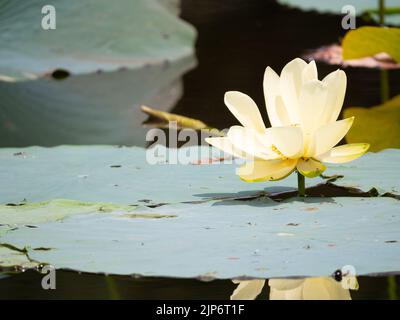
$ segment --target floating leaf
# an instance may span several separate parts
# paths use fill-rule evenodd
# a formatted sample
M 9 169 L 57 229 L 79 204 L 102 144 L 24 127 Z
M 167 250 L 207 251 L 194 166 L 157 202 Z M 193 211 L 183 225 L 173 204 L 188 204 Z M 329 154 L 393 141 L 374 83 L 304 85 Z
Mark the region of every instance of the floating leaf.
M 28 227 L 34 227 L 35 224 L 54 221 L 60 221 L 71 215 L 97 212 L 101 213 L 117 211 L 130 212 L 134 210 L 136 206 L 126 206 L 116 205 L 109 203 L 94 203 L 71 200 L 59 199 L 35 203 L 24 203 L 20 205 L 16 205 L 11 203 L 4 205 L 0 205 L 0 224 L 5 225 L 28 225 Z
M 229 163 L 194 166 L 189 163 L 202 158 L 207 151 L 210 157 L 216 157 L 217 150 L 209 147 L 194 147 L 171 150 L 159 147 L 158 152 L 177 152 L 176 157 L 188 156 L 187 164 L 163 164 L 149 165 L 146 153 L 154 151 L 133 147 L 120 148 L 109 146 L 64 146 L 54 148 L 0 149 L 0 162 L 2 183 L 0 187 L 0 244 L 14 251 L 3 252 L 8 265 L 19 265 L 24 263 L 22 252 L 29 261 L 52 264 L 56 267 L 96 273 L 137 274 L 148 276 L 199 277 L 212 275 L 217 278 L 312 276 L 326 276 L 345 265 L 354 265 L 358 274 L 398 272 L 400 263 L 400 217 L 397 213 L 400 187 L 398 165 L 400 158 L 400 150 L 388 150 L 378 153 L 369 153 L 349 164 L 329 167 L 327 175 L 336 177 L 335 184 L 367 190 L 376 187 L 378 191 L 363 193 L 354 192 L 350 197 L 335 197 L 341 193 L 326 194 L 324 198 L 312 197 L 300 200 L 292 195 L 286 201 L 283 194 L 293 192 L 296 182 L 295 175 L 281 182 L 250 185 L 241 181 L 234 173 L 236 164 Z M 308 179 L 308 187 L 325 180 L 325 178 Z M 376 258 L 371 261 L 371 251 Z M 59 198 L 71 200 L 51 200 Z
M 370 108 L 356 107 L 348 108 L 344 110 L 344 116 L 347 117 L 355 116 L 355 121 L 346 138 L 349 143 L 353 143 L 361 141 L 371 144 L 370 149 L 372 151 L 379 151 L 388 148 L 400 148 L 400 95 L 381 105 Z
M 163 215 L 173 212 L 178 217 L 173 219 L 123 219 L 112 213 L 75 215 L 61 221 L 40 224 L 38 228 L 21 228 L 9 232 L 1 238 L 1 242 L 20 248 L 26 248 L 30 258 L 42 262 L 46 262 L 56 267 L 87 272 L 111 274 L 197 278 L 207 275 L 220 279 L 249 277 L 262 278 L 298 276 L 327 276 L 346 265 L 353 265 L 358 275 L 362 275 L 391 272 L 400 273 L 400 220 L 398 200 L 387 198 L 331 198 L 292 199 L 281 202 L 276 202 L 266 198 L 247 201 L 227 200 L 193 204 L 175 204 L 162 206 L 154 209 L 141 209 L 141 212 Z M 53 248 L 50 250 L 37 250 L 33 248 Z
M 345 60 L 354 59 L 371 56 L 384 52 L 390 55 L 396 62 L 400 62 L 400 28 L 390 28 L 374 27 L 364 26 L 347 32 L 343 40 L 342 46 L 343 50 L 343 59 Z
M 152 104 L 163 110 L 169 110 L 182 95 L 180 76 L 196 64 L 193 56 L 196 33 L 193 27 L 181 20 L 164 5 L 166 1 L 148 0 L 122 0 L 112 7 L 108 0 L 68 1 L 56 0 L 51 3 L 57 10 L 57 30 L 42 30 L 40 24 L 43 1 L 0 1 L 0 94 L 0 134 L 2 138 L 1 146 L 10 146 L 76 144 L 110 144 L 145 145 L 146 130 L 140 126 L 145 118 L 139 107 L 143 104 Z
M 27 257 L 26 253 L 21 250 L 19 250 L 13 249 L 7 246 L 4 246 L 0 244 L 0 267 L 3 268 L 8 268 L 16 266 L 20 268 L 21 269 L 28 269 L 37 267 L 40 264 L 36 262 L 31 260 Z
M 39 263 L 30 258 L 26 248 L 19 249 L 6 244 L 2 244 L 2 238 L 7 232 L 11 232 L 18 229 L 33 229 L 38 228 L 41 224 L 49 222 L 62 221 L 68 217 L 75 215 L 94 214 L 113 214 L 120 218 L 137 219 L 149 219 L 172 218 L 177 216 L 169 214 L 145 213 L 137 212 L 137 206 L 129 206 L 117 205 L 109 203 L 93 203 L 71 200 L 60 199 L 36 203 L 22 203 L 16 204 L 10 203 L 6 205 L 0 205 L 0 267 L 7 268 L 16 266 L 23 269 L 38 267 Z M 41 247 L 30 248 L 35 251 L 44 251 L 51 250 L 54 248 L 41 246 Z
M 153 103 L 164 109 L 172 108 L 181 95 L 180 77 L 193 63 L 192 59 L 175 62 L 167 67 L 159 66 L 144 67 L 133 70 L 120 71 L 71 77 L 61 82 L 51 81 L 42 79 L 38 80 L 14 83 L 0 82 L 0 133 L 2 146 L 16 146 L 37 145 L 50 146 L 62 144 L 120 144 L 145 146 L 146 142 L 145 138 L 147 130 L 141 126 L 146 117 L 139 108 L 143 102 Z
M 87 202 L 108 202 L 124 205 L 156 205 L 162 203 L 173 203 L 189 201 L 201 201 L 219 198 L 231 198 L 256 195 L 262 192 L 273 193 L 296 189 L 298 180 L 294 174 L 284 180 L 277 182 L 247 184 L 235 175 L 235 169 L 242 161 L 229 159 L 218 164 L 196 165 L 190 164 L 205 158 L 211 159 L 223 157 L 223 153 L 211 147 L 185 147 L 178 149 L 168 149 L 164 147 L 145 149 L 134 147 L 94 146 L 61 146 L 52 148 L 33 147 L 25 148 L 4 148 L 0 150 L 0 167 L 5 169 L 1 171 L 0 203 L 7 204 L 12 203 L 17 204 L 25 199 L 27 203 L 46 201 L 54 199 L 69 199 Z M 400 150 L 387 150 L 376 154 L 370 153 L 348 164 L 328 166 L 325 175 L 344 176 L 335 182 L 339 185 L 358 188 L 367 192 L 372 188 L 377 188 L 380 194 L 388 192 L 400 194 L 400 173 L 397 166 L 400 161 Z M 313 186 L 326 180 L 320 177 L 306 180 L 307 186 Z M 174 159 L 183 161 L 187 164 L 173 164 Z M 148 164 L 150 160 L 158 162 L 153 165 Z M 117 163 L 120 167 L 112 168 Z
M 40 21 L 44 16 L 40 12 L 44 4 L 42 0 L 20 1 L 1 0 L 0 25 L 0 40 L 2 44 L 0 51 L 0 75 L 11 77 L 14 81 L 25 80 L 50 75 L 54 72 L 61 69 L 73 75 L 94 73 L 100 70 L 109 72 L 116 71 L 122 67 L 136 68 L 148 64 L 160 64 L 179 60 L 193 54 L 194 28 L 179 18 L 158 0 L 120 0 L 117 5 L 111 6 L 108 0 L 67 1 L 53 0 L 51 4 L 56 8 L 56 30 L 43 30 Z

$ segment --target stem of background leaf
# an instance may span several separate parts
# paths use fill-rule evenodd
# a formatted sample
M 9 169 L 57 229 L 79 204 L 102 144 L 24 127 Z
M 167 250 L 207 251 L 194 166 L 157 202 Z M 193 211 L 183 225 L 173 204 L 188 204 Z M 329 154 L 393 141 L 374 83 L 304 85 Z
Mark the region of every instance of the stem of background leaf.
M 389 82 L 389 75 L 388 70 L 381 70 L 381 81 L 380 79 L 381 85 L 381 102 L 383 103 L 389 100 L 390 93 Z
M 385 5 L 385 0 L 379 0 L 379 22 L 382 27 L 384 24 Z
M 109 298 L 112 300 L 120 300 L 121 298 L 120 294 L 119 294 L 117 286 L 115 281 L 113 277 L 111 276 L 105 276 L 105 278 L 109 294 Z
M 388 299 L 391 300 L 398 300 L 397 291 L 397 287 L 396 276 L 388 276 Z
M 389 74 L 387 70 L 381 70 L 381 99 L 382 103 L 386 102 L 389 98 L 390 94 L 389 79 Z M 396 277 L 394 276 L 389 276 L 388 279 L 388 298 L 391 300 L 397 300 L 397 288 Z M 385 1 L 383 0 L 379 0 L 379 22 L 382 27 L 384 26 L 385 18 Z
M 299 197 L 305 197 L 305 177 L 299 172 L 297 172 L 298 184 L 298 193 Z
M 381 77 L 380 81 L 381 87 L 381 102 L 383 103 L 389 100 L 390 93 L 389 82 L 389 75 L 388 70 L 381 70 Z M 385 1 L 383 0 L 379 0 L 379 22 L 382 27 L 384 26 L 385 20 Z

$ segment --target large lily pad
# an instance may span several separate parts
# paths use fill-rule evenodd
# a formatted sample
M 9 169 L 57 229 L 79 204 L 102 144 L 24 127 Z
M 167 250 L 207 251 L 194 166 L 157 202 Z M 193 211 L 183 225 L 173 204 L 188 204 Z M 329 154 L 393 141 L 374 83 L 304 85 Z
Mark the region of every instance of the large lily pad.
M 1 146 L 17 146 L 38 145 L 49 146 L 63 144 L 111 144 L 144 145 L 145 130 L 139 125 L 146 118 L 139 109 L 141 104 L 153 105 L 162 110 L 169 110 L 182 94 L 180 77 L 195 64 L 193 56 L 196 33 L 193 27 L 178 18 L 169 8 L 177 4 L 171 1 L 143 0 L 134 1 L 124 0 L 113 6 L 107 0 L 71 1 L 53 1 L 52 5 L 56 8 L 57 30 L 42 30 L 40 22 L 42 18 L 41 7 L 47 3 L 39 0 L 27 1 L 12 1 L 0 0 L 0 97 L 0 134 L 2 138 Z
M 198 163 L 198 159 L 222 156 L 217 150 L 207 147 L 193 147 L 169 150 L 162 147 L 157 150 L 159 164 L 149 165 L 146 158 L 146 151 L 153 155 L 153 151 L 135 147 L 91 146 L 61 146 L 52 148 L 33 147 L 25 148 L 5 148 L 0 150 L 1 183 L 0 188 L 0 203 L 40 202 L 55 199 L 68 199 L 93 202 L 109 202 L 117 204 L 146 204 L 172 203 L 237 197 L 256 194 L 261 191 L 276 192 L 297 187 L 297 180 L 294 174 L 282 181 L 266 183 L 245 183 L 235 175 L 235 164 L 221 163 L 209 165 L 189 164 Z M 388 192 L 400 194 L 400 173 L 398 169 L 400 154 L 399 150 L 386 150 L 379 153 L 370 153 L 349 164 L 329 166 L 326 175 L 344 175 L 335 183 L 348 187 L 354 187 L 366 191 L 376 187 L 381 194 Z M 172 160 L 173 155 L 179 156 L 186 155 L 188 165 L 174 165 L 167 162 Z M 325 181 L 320 177 L 313 179 L 306 179 L 308 187 Z M 169 159 L 162 156 L 169 155 Z
M 194 64 L 193 60 L 189 58 L 169 65 L 159 65 L 144 67 L 132 70 L 123 70 L 107 73 L 73 76 L 61 81 L 46 79 L 13 83 L 0 81 L 0 102 L 1 118 L 0 134 L 2 138 L 0 145 L 5 146 L 15 146 L 36 145 L 51 146 L 61 144 L 111 144 L 144 145 L 147 130 L 140 125 L 147 117 L 140 111 L 140 105 L 145 103 L 155 105 L 162 109 L 170 109 L 182 95 L 180 76 Z
M 120 0 L 117 5 L 112 5 L 106 0 L 69 1 L 55 0 L 50 3 L 56 8 L 56 30 L 43 30 L 41 26 L 42 15 L 41 10 L 47 2 L 42 0 L 20 1 L 0 0 L 0 41 L 2 45 L 0 49 L 0 75 L 13 81 L 24 80 L 40 77 L 57 69 L 66 70 L 74 75 L 92 73 L 98 70 L 115 71 L 123 67 L 139 67 L 149 63 L 161 63 L 167 60 L 174 61 L 190 56 L 193 52 L 194 28 L 176 17 L 163 3 L 173 5 L 171 1 L 155 0 Z
M 24 253 L 29 262 L 52 264 L 57 267 L 92 272 L 154 276 L 233 278 L 241 276 L 263 278 L 297 276 L 325 276 L 347 264 L 353 265 L 359 274 L 400 272 L 400 218 L 398 214 L 399 172 L 400 151 L 392 149 L 377 153 L 370 153 L 349 164 L 329 167 L 328 174 L 337 176 L 337 184 L 368 190 L 376 186 L 381 195 L 391 193 L 392 197 L 334 197 L 298 199 L 293 197 L 280 202 L 273 201 L 270 195 L 296 189 L 295 175 L 278 182 L 252 184 L 243 182 L 234 173 L 236 164 L 224 163 L 198 166 L 198 158 L 220 156 L 217 150 L 207 147 L 193 147 L 176 150 L 158 148 L 161 163 L 171 159 L 160 157 L 167 151 L 187 156 L 188 164 L 147 164 L 146 152 L 154 152 L 136 147 L 88 146 L 63 146 L 54 148 L 35 147 L 20 149 L 1 149 L 0 154 L 1 179 L 0 242 L 6 249 L 3 260 L 19 265 Z M 322 178 L 308 179 L 308 187 L 323 182 Z M 371 251 L 377 259 L 371 260 Z M 51 200 L 60 198 L 70 200 Z
M 390 198 L 313 198 L 304 200 L 292 199 L 279 203 L 266 198 L 248 201 L 215 201 L 199 204 L 180 204 L 163 206 L 155 209 L 141 207 L 140 211 L 150 214 L 168 215 L 173 214 L 178 217 L 171 219 L 133 219 L 122 212 L 100 214 L 96 212 L 73 216 L 60 222 L 39 224 L 37 228 L 21 227 L 3 236 L 0 241 L 26 250 L 31 259 L 51 264 L 57 267 L 82 271 L 118 274 L 137 274 L 148 276 L 233 278 L 248 277 L 263 278 L 297 276 L 327 276 L 346 265 L 353 265 L 358 275 L 400 271 L 400 220 L 398 200 Z

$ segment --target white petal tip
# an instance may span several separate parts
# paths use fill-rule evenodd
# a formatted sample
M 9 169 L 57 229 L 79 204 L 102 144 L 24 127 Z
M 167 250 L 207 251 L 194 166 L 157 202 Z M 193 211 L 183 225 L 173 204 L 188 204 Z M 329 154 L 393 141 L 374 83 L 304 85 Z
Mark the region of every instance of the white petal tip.
M 306 62 L 302 59 L 298 57 L 295 58 L 288 63 L 288 64 L 290 63 L 297 62 L 304 63 Z

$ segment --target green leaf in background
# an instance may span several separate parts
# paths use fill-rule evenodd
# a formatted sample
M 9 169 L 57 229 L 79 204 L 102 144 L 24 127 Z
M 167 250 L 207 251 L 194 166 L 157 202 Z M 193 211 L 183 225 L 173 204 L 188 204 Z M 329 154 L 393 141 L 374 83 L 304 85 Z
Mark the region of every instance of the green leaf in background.
M 375 10 L 379 7 L 379 0 L 354 0 L 350 1 L 346 0 L 324 1 L 318 0 L 278 0 L 279 3 L 304 10 L 308 11 L 313 10 L 323 13 L 331 13 L 341 15 L 345 15 L 341 12 L 343 7 L 349 5 L 353 6 L 356 10 L 356 15 L 363 15 L 366 13 L 370 13 L 377 23 L 379 20 L 378 15 Z M 399 4 L 398 0 L 385 0 L 385 22 L 390 25 L 400 25 L 400 15 L 397 11 Z
M 370 151 L 379 151 L 388 148 L 400 148 L 400 95 L 399 95 L 381 105 L 370 108 L 356 107 L 348 108 L 344 110 L 344 117 L 348 117 L 355 116 L 355 122 L 345 138 L 350 143 L 362 141 L 370 144 Z
M 50 146 L 62 144 L 110 144 L 145 145 L 146 130 L 140 126 L 146 117 L 140 110 L 140 105 L 145 104 L 153 105 L 162 110 L 169 110 L 182 95 L 181 75 L 195 65 L 194 53 L 195 29 L 177 17 L 179 2 L 163 0 L 120 0 L 117 5 L 111 5 L 108 0 L 68 1 L 56 0 L 51 3 L 56 9 L 56 30 L 42 30 L 40 22 L 42 18 L 41 9 L 46 3 L 40 0 L 24 1 L 0 0 L 0 126 L 1 146 L 16 146 L 39 145 Z
M 369 56 L 373 56 L 378 53 L 385 52 L 391 56 L 396 62 L 400 62 L 400 29 L 398 28 L 370 27 L 366 26 L 347 32 L 342 42 L 343 54 L 343 59 L 346 60 L 355 59 Z

